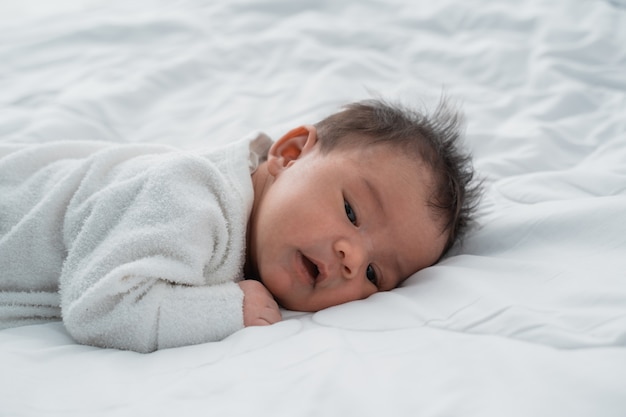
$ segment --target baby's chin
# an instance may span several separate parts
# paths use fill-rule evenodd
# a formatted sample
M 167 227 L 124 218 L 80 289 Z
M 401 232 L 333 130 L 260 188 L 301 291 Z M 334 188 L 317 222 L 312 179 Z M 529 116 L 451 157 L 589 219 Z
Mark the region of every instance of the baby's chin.
M 290 299 L 289 297 L 283 298 L 275 297 L 279 305 L 284 308 L 288 310 L 302 312 L 316 312 L 324 308 L 317 308 L 310 303 L 295 299 Z

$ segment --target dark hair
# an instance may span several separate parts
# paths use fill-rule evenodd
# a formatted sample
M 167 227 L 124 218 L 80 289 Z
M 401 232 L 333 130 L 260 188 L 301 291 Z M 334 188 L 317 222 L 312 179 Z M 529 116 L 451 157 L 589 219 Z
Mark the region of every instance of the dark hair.
M 358 146 L 369 145 L 378 144 L 391 145 L 407 155 L 414 155 L 429 167 L 433 173 L 434 185 L 428 204 L 431 208 L 435 219 L 442 222 L 442 233 L 449 233 L 442 257 L 457 240 L 461 239 L 473 222 L 473 218 L 481 193 L 481 184 L 473 181 L 475 176 L 470 154 L 461 149 L 463 118 L 461 114 L 450 106 L 444 96 L 432 114 L 425 114 L 403 106 L 376 99 L 358 102 L 346 105 L 343 110 L 328 117 L 315 124 L 321 152 L 326 153 L 336 148 Z

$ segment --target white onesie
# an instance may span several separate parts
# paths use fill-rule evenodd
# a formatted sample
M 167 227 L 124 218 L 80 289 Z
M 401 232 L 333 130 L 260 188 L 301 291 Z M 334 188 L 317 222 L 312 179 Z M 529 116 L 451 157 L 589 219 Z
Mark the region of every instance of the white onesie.
M 251 173 L 266 155 L 271 141 L 265 134 L 255 134 L 226 147 L 206 152 L 188 152 L 162 145 L 132 144 L 123 145 L 97 142 L 65 142 L 30 145 L 0 144 L 0 328 L 62 319 L 69 332 L 79 343 L 147 352 L 159 349 L 219 340 L 243 327 L 243 294 L 236 282 L 243 278 L 246 227 L 253 201 Z

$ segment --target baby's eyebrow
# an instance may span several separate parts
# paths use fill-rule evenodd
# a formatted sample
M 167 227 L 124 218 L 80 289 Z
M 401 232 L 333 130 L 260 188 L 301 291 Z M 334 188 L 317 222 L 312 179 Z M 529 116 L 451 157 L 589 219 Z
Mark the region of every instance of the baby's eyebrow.
M 363 177 L 363 181 L 365 185 L 365 187 L 368 191 L 373 200 L 377 203 L 383 216 L 385 216 L 385 210 L 383 202 L 383 200 L 379 191 L 367 178 Z

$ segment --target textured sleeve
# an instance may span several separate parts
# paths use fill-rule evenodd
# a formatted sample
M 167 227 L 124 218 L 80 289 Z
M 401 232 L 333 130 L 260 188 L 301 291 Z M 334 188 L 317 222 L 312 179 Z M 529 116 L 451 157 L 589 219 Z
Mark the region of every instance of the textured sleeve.
M 159 349 L 219 340 L 243 327 L 243 294 L 236 282 L 240 278 L 244 252 L 246 215 L 238 196 L 230 191 L 224 176 L 206 160 L 189 156 L 154 156 L 136 159 L 120 166 L 113 155 L 92 165 L 68 210 L 64 235 L 68 251 L 61 278 L 61 305 L 64 324 L 74 339 L 85 344 L 147 352 Z

